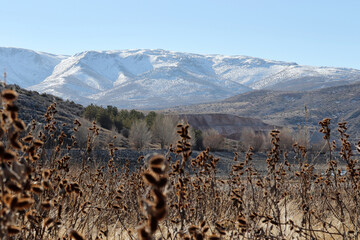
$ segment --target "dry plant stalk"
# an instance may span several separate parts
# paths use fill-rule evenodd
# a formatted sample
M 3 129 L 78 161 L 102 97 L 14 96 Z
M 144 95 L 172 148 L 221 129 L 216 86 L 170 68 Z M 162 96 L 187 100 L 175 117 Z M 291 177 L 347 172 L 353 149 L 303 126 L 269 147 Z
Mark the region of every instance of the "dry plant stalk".
M 165 158 L 161 155 L 156 155 L 149 160 L 149 169 L 143 173 L 144 180 L 150 188 L 150 195 L 152 200 L 142 200 L 141 206 L 144 213 L 147 217 L 147 223 L 143 226 L 139 228 L 139 239 L 145 240 L 149 240 L 154 238 L 153 236 L 158 228 L 159 222 L 165 218 L 167 213 L 167 205 L 165 192 L 164 190 L 166 186 L 168 180 L 166 175 L 167 169 Z
M 320 130 L 324 135 L 324 142 L 327 147 L 327 167 L 323 170 L 312 164 L 306 146 L 294 143 L 292 152 L 281 154 L 279 147 L 282 143 L 280 130 L 270 132 L 271 148 L 263 162 L 267 167 L 265 172 L 259 171 L 254 161 L 253 147 L 243 155 L 236 153 L 228 176 L 218 176 L 218 167 L 222 160 L 213 156 L 208 148 L 193 157 L 190 142 L 189 125 L 180 123 L 177 127 L 179 139 L 165 156 L 157 155 L 144 164 L 145 158 L 140 156 L 137 161 L 121 161 L 113 140 L 109 141 L 106 156 L 96 157 L 97 152 L 95 148 L 100 130 L 95 123 L 90 127 L 86 146 L 80 149 L 74 134 L 82 124 L 75 118 L 69 132 L 56 120 L 58 104 L 52 103 L 47 110 L 43 126 L 33 120 L 27 125 L 17 116 L 22 107 L 16 105 L 17 93 L 9 88 L 1 92 L 2 103 L 0 121 L 0 178 L 1 184 L 0 239 L 136 239 L 136 230 L 140 239 L 271 239 L 360 239 L 360 169 L 356 152 L 360 153 L 360 140 L 354 147 L 347 132 L 347 122 L 338 123 L 339 141 L 331 134 L 330 119 L 326 118 L 320 122 Z

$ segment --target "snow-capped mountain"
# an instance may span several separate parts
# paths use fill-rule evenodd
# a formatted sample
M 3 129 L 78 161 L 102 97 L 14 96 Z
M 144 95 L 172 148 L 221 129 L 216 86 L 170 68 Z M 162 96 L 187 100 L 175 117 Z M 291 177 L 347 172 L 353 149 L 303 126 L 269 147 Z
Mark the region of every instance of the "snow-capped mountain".
M 93 102 L 104 105 L 113 105 L 123 108 L 158 108 L 178 105 L 212 101 L 243 92 L 251 90 L 247 87 L 230 79 L 219 77 L 212 68 L 213 62 L 211 57 L 205 57 L 201 55 L 178 53 L 160 50 L 129 50 L 125 51 L 106 51 L 102 52 L 90 51 L 77 54 L 64 60 L 56 66 L 53 73 L 41 83 L 29 88 L 42 92 L 46 92 L 86 104 Z
M 360 71 L 353 69 L 304 66 L 293 63 L 267 60 L 244 56 L 202 55 L 161 50 L 146 50 L 88 51 L 69 56 L 59 56 L 20 49 L 0 48 L 0 67 L 6 68 L 9 83 L 14 83 L 32 90 L 49 93 L 84 104 L 112 105 L 122 108 L 155 109 L 179 105 L 209 102 L 224 99 L 240 93 L 258 89 L 270 88 L 292 90 L 305 90 L 360 81 Z
M 0 47 L 0 70 L 1 74 L 4 70 L 7 74 L 7 82 L 9 83 L 16 84 L 24 88 L 32 86 L 41 82 L 45 79 L 52 74 L 55 66 L 61 62 L 61 60 L 66 58 L 68 56 L 56 55 L 24 49 L 16 48 Z M 2 73 L 1 78 L 2 80 Z

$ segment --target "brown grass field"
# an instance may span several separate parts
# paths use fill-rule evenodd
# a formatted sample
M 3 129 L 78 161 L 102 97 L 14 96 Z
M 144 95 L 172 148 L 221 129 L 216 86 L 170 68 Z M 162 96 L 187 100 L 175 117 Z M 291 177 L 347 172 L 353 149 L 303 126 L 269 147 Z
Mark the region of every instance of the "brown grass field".
M 329 118 L 319 122 L 327 152 L 327 165 L 321 171 L 308 160 L 306 147 L 296 144 L 292 145 L 297 161 L 289 161 L 286 153 L 280 154 L 280 132 L 274 129 L 271 133 L 271 147 L 268 152 L 266 173 L 260 173 L 252 161 L 252 147 L 247 152 L 243 160 L 235 152 L 232 169 L 227 176 L 217 176 L 218 158 L 214 157 L 208 148 L 197 156 L 192 155 L 188 124 L 177 125 L 179 139 L 176 145 L 169 148 L 168 154 L 139 157 L 136 170 L 130 168 L 131 162 L 120 165 L 114 154 L 118 149 L 113 142 L 107 143 L 110 159 L 107 163 L 90 157 L 96 146 L 99 129 L 94 122 L 88 129 L 87 143 L 80 159 L 72 159 L 69 153 L 77 144 L 75 134 L 82 124 L 74 118 L 73 134 L 69 137 L 56 126 L 56 103 L 50 105 L 45 116 L 46 124 L 41 131 L 36 130 L 36 121 L 26 126 L 17 114 L 21 107 L 16 105 L 17 93 L 9 88 L 2 92 L 2 105 L 0 122 L 1 190 L 0 239 L 171 239 L 211 239 L 360 239 L 360 168 L 353 154 L 345 121 L 338 124 L 340 147 L 330 140 Z M 339 162 L 344 163 L 346 172 L 339 168 Z M 360 141 L 356 147 L 360 152 Z M 340 152 L 333 151 L 338 147 Z

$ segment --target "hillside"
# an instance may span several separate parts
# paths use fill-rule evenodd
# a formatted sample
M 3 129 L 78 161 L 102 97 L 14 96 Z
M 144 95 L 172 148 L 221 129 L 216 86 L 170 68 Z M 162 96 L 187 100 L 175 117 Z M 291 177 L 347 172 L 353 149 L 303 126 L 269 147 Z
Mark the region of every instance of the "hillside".
M 31 90 L 48 93 L 86 105 L 93 103 L 104 106 L 109 105 L 117 106 L 118 108 L 157 109 L 183 105 L 212 102 L 222 100 L 238 94 L 255 90 L 267 89 L 288 90 L 311 90 L 328 86 L 334 86 L 360 81 L 360 71 L 355 69 L 327 67 L 301 66 L 295 63 L 276 61 L 244 56 L 205 55 L 159 50 L 148 50 L 142 49 L 106 51 L 88 51 L 69 56 L 60 56 L 23 49 L 11 48 L 0 48 L 0 68 L 5 68 L 7 72 L 7 83 L 14 83 Z
M 305 104 L 308 112 L 307 120 L 309 125 L 315 133 L 318 128 L 318 122 L 326 117 L 332 118 L 332 127 L 336 128 L 337 122 L 344 121 L 348 121 L 349 132 L 354 137 L 360 138 L 360 83 L 356 83 L 351 85 L 346 85 L 326 88 L 310 91 L 301 91 L 297 92 L 291 91 L 283 91 L 261 90 L 251 92 L 238 95 L 228 99 L 214 103 L 178 107 L 164 110 L 165 113 L 180 113 L 184 114 L 195 113 L 223 113 L 254 118 L 258 118 L 271 125 L 290 126 L 296 128 L 298 125 L 303 126 L 306 120 L 305 113 Z
M 57 106 L 56 120 L 60 123 L 64 123 L 73 124 L 74 119 L 78 119 L 81 117 L 83 110 L 83 106 L 75 103 L 71 101 L 65 101 L 58 97 L 48 94 L 40 94 L 35 91 L 29 91 L 20 87 L 16 85 L 8 85 L 7 87 L 15 90 L 19 94 L 18 99 L 16 102 L 20 109 L 19 112 L 19 117 L 27 123 L 28 123 L 33 119 L 41 123 L 45 122 L 44 115 L 46 113 L 47 109 L 52 103 L 56 102 Z M 5 88 L 0 85 L 0 92 Z
M 57 131 L 57 135 L 62 130 L 68 137 L 66 141 L 71 141 L 69 136 L 75 134 L 78 143 L 77 147 L 81 148 L 86 147 L 87 135 L 90 131 L 87 129 L 93 124 L 82 117 L 84 109 L 82 105 L 74 103 L 73 101 L 64 100 L 58 97 L 48 94 L 40 94 L 35 91 L 31 91 L 23 89 L 16 85 L 7 85 L 6 88 L 14 89 L 18 93 L 18 97 L 16 104 L 19 108 L 19 118 L 23 120 L 28 126 L 34 118 L 37 122 L 39 131 L 46 123 L 44 115 L 51 104 L 56 102 L 56 111 L 55 118 Z M 105 149 L 109 143 L 109 139 L 115 142 L 119 147 L 128 147 L 127 140 L 119 134 L 101 127 L 98 124 L 99 130 L 99 134 L 96 139 L 98 143 L 95 147 L 96 150 Z M 77 132 L 73 132 L 74 122 L 75 118 L 81 121 L 82 125 Z M 0 92 L 5 88 L 0 84 Z M 112 139 L 114 135 L 118 136 L 116 140 Z

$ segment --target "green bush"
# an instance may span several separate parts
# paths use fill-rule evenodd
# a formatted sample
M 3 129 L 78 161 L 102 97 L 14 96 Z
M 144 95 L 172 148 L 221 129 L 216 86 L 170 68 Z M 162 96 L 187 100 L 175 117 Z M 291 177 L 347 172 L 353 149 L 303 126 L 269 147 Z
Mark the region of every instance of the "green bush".
M 157 113 L 151 112 L 145 117 L 144 113 L 134 110 L 118 110 L 117 107 L 111 106 L 110 105 L 105 108 L 91 104 L 84 109 L 83 117 L 91 121 L 95 121 L 99 123 L 102 127 L 110 130 L 113 129 L 120 133 L 123 128 L 130 129 L 134 122 L 138 120 L 142 120 L 145 119 L 150 128 L 153 123 Z

